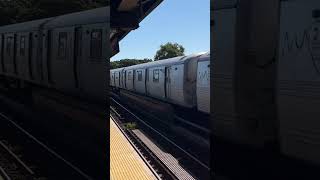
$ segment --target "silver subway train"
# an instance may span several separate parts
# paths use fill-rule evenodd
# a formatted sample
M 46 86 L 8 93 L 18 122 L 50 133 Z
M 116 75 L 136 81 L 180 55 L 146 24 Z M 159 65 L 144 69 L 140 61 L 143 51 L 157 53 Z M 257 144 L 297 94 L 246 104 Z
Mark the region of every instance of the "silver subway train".
M 38 86 L 52 89 L 56 89 L 62 92 L 83 97 L 101 102 L 105 101 L 106 93 L 106 78 L 101 78 L 106 76 L 107 72 L 107 66 L 106 59 L 110 57 L 109 38 L 109 26 L 110 16 L 109 7 L 105 7 L 51 18 L 10 25 L 0 27 L 0 74 L 3 78 L 2 81 L 9 79 L 23 86 Z
M 154 98 L 172 104 L 188 108 L 196 108 L 201 112 L 209 114 L 210 110 L 210 52 L 206 53 L 202 53 L 187 56 L 183 56 L 136 65 L 123 68 L 114 69 L 110 70 L 110 86 L 117 89 L 123 89 L 142 95 Z

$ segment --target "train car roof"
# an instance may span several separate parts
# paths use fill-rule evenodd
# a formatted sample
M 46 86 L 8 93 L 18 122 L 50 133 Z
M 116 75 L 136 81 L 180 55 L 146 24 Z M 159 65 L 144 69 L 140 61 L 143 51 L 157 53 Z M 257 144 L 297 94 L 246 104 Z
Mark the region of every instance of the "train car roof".
M 47 28 L 52 28 L 70 26 L 87 24 L 102 23 L 110 22 L 110 7 L 108 6 L 106 7 L 98 8 L 90 10 L 83 11 L 55 17 L 47 23 L 44 27 Z
M 110 72 L 119 71 L 125 68 L 123 67 L 120 68 L 112 69 L 111 68 Z
M 185 56 L 181 56 L 168 59 L 161 60 L 149 62 L 148 63 L 144 63 L 131 66 L 120 68 L 110 70 L 113 71 L 118 71 L 124 69 L 128 70 L 133 69 L 147 68 L 159 66 L 163 66 L 171 64 L 176 64 L 183 63 L 191 58 L 198 57 L 196 56 L 201 56 L 205 55 L 210 56 L 210 52 L 204 53 L 206 52 L 201 52 L 203 53 L 190 54 L 192 55 Z
M 53 18 L 45 18 L 47 19 L 43 19 L 31 21 L 20 23 L 8 25 L 2 26 L 0 28 L 0 33 L 20 32 L 27 31 L 33 31 L 38 29 L 40 25 L 45 23 L 52 19 Z
M 110 8 L 108 7 L 101 7 L 103 8 L 98 8 L 90 10 L 83 11 L 55 17 L 31 21 L 20 23 L 8 25 L 0 27 L 0 33 L 14 32 L 18 32 L 29 31 L 38 30 L 40 26 L 44 25 L 44 28 L 53 28 L 61 26 L 65 27 L 66 26 L 78 25 L 85 24 L 89 24 L 105 22 L 109 22 L 110 18 Z
M 202 54 L 200 57 L 199 61 L 210 61 L 210 52 L 205 52 L 207 53 Z

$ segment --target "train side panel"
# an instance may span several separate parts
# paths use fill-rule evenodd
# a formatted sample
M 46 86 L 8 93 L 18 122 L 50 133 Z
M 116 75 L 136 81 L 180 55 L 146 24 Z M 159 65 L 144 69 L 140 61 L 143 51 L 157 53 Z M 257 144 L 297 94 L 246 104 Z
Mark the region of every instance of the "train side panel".
M 305 1 L 301 0 L 295 1 L 285 1 L 281 2 L 280 31 L 280 41 L 278 63 L 277 97 L 278 109 L 278 118 L 280 122 L 280 139 L 282 152 L 289 155 L 320 164 L 320 158 L 319 154 L 320 150 L 320 135 L 319 131 L 320 127 L 319 119 L 320 113 L 319 109 L 320 105 L 320 66 L 319 62 L 320 58 L 320 51 L 319 46 L 320 42 L 320 38 L 319 34 L 320 26 L 319 20 L 320 16 L 320 2 L 316 0 Z
M 273 99 L 275 72 L 276 67 L 275 62 L 278 28 L 278 0 L 258 1 L 247 1 L 224 1 L 221 7 L 214 6 L 214 39 L 213 46 L 215 58 L 215 62 L 213 74 L 213 111 L 214 115 L 213 126 L 213 133 L 217 136 L 223 137 L 236 143 L 245 144 L 262 147 L 271 142 L 275 142 L 277 138 L 276 125 L 277 127 L 275 106 Z M 223 1 L 216 0 L 216 3 Z
M 235 2 L 227 1 L 230 3 L 221 5 L 221 9 L 214 9 L 213 14 L 214 19 L 213 38 L 215 38 L 213 44 L 212 42 L 214 57 L 215 55 L 215 62 L 213 74 L 213 82 L 212 86 L 213 92 L 213 97 L 210 99 L 214 99 L 213 104 L 214 117 L 212 129 L 212 133 L 217 136 L 223 137 L 227 139 L 236 139 L 235 128 L 236 130 L 237 119 L 235 99 L 236 95 L 234 90 L 235 88 L 234 80 L 233 80 L 235 69 L 235 54 L 236 26 L 236 22 L 237 10 L 234 6 Z M 217 3 L 227 2 L 226 1 L 214 1 L 214 3 L 219 4 Z
M 16 78 L 16 80 L 25 80 L 31 82 L 30 85 L 36 84 L 43 87 L 59 89 L 60 91 L 100 103 L 105 101 L 105 93 L 107 79 L 102 77 L 108 77 L 106 59 L 110 56 L 109 39 L 109 7 L 104 7 L 77 13 L 22 23 L 4 26 L 0 27 L 1 39 L 2 44 L 1 53 L 1 71 L 6 76 Z
M 197 107 L 199 111 L 206 113 L 210 113 L 210 57 L 203 57 L 205 58 L 201 58 L 198 62 L 197 73 L 197 87 L 196 91 L 197 99 Z

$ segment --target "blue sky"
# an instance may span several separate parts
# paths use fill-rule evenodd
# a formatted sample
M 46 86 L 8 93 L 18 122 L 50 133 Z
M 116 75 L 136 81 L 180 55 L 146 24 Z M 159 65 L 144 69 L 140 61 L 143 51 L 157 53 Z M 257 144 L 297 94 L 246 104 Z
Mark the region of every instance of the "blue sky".
M 141 22 L 139 28 L 129 33 L 120 43 L 120 52 L 111 58 L 111 60 L 118 60 L 126 58 L 136 58 L 138 59 L 149 58 L 153 59 L 156 52 L 160 47 L 160 45 L 169 42 L 176 42 L 184 46 L 186 55 L 210 50 L 210 0 L 165 0 Z

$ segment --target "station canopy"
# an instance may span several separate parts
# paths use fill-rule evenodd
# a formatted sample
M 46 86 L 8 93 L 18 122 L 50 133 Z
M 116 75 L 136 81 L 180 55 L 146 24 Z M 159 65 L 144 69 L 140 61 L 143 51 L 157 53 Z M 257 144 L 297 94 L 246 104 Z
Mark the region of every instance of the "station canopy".
M 139 27 L 139 23 L 155 9 L 163 0 L 111 0 L 111 10 L 110 14 L 111 16 L 111 20 L 110 27 L 111 25 L 110 40 L 112 49 L 112 53 L 111 57 L 119 52 L 119 42 L 131 31 Z

